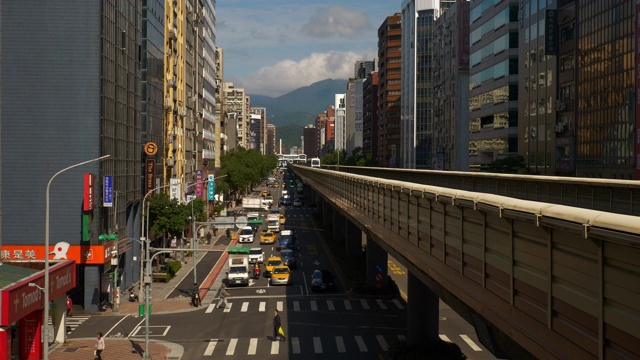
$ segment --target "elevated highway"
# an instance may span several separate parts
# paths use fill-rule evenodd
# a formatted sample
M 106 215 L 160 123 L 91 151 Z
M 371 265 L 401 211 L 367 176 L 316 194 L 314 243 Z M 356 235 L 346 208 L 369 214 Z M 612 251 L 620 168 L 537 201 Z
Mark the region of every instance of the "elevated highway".
M 483 174 L 481 179 L 472 179 L 472 174 L 445 179 L 446 173 L 430 172 L 428 181 L 419 171 L 399 170 L 377 172 L 362 168 L 366 175 L 349 172 L 293 166 L 294 171 L 308 186 L 320 206 L 323 222 L 333 224 L 333 236 L 344 240 L 346 253 L 360 252 L 361 233 L 366 234 L 367 278 L 371 287 L 381 278 L 386 279 L 386 257 L 390 253 L 408 268 L 408 341 L 417 346 L 438 338 L 438 297 L 471 322 L 485 346 L 499 356 L 573 359 L 639 359 L 640 355 L 640 232 L 640 185 L 630 182 Z M 392 179 L 372 176 L 385 174 Z

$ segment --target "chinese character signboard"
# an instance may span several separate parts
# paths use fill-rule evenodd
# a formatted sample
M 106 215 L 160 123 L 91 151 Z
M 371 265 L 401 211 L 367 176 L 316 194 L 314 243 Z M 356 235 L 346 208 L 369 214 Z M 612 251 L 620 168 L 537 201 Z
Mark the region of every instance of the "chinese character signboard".
M 146 159 L 145 170 L 145 193 L 147 193 L 154 189 L 155 169 L 155 159 L 148 159 L 150 158 Z
M 545 55 L 556 55 L 558 51 L 558 27 L 557 10 L 552 10 L 546 9 L 545 28 Z
M 197 197 L 201 197 L 203 192 L 203 177 L 202 170 L 196 170 L 195 173 L 195 178 L 196 182 L 195 189 L 195 194 Z
M 207 197 L 209 201 L 211 201 L 215 200 L 215 182 L 214 175 L 209 175 L 208 178 L 208 186 Z
M 85 173 L 84 176 L 83 207 L 83 211 L 87 212 L 94 210 L 95 187 L 94 189 L 95 179 L 95 175 L 90 173 Z
M 177 199 L 175 200 L 180 200 L 180 195 L 179 197 L 180 191 L 180 179 L 176 178 L 171 178 L 170 181 L 170 199 L 172 200 Z
M 113 205 L 113 177 L 111 176 L 104 176 L 103 181 L 103 206 L 106 207 L 112 207 Z

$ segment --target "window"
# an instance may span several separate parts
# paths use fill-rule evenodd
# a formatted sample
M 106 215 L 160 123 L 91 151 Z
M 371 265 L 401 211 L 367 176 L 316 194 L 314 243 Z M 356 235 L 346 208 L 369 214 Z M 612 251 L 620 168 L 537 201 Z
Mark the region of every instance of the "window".
M 569 56 L 565 56 L 560 59 L 560 70 L 563 71 L 569 70 L 573 68 L 573 55 L 567 55 Z
M 574 38 L 573 31 L 574 33 L 573 24 L 569 25 L 561 28 L 560 31 L 560 42 L 568 41 L 573 39 Z

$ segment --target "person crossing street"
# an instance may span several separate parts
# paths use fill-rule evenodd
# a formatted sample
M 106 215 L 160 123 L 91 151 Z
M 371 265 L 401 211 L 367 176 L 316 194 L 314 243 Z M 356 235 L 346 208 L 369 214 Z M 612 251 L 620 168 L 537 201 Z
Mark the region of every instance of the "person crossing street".
M 282 330 L 281 325 L 281 321 L 278 310 L 274 308 L 273 327 L 273 336 L 272 341 L 277 341 L 278 337 L 282 337 L 283 342 L 285 340 L 284 333 Z
M 224 309 L 229 308 L 229 305 L 227 301 L 226 297 L 230 295 L 226 290 L 226 287 L 223 283 L 220 290 L 220 299 L 216 306 L 216 308 L 220 308 L 223 303 L 224 303 Z

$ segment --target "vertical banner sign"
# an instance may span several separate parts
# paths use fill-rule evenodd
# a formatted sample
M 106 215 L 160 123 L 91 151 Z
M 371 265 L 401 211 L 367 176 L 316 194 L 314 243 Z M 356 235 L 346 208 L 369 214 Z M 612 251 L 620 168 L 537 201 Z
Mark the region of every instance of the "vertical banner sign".
M 170 181 L 170 199 L 173 200 L 173 199 L 180 200 L 180 199 L 179 195 L 180 179 L 176 178 L 171 178 Z
M 207 195 L 208 201 L 212 201 L 216 198 L 214 198 L 215 194 L 215 188 L 214 175 L 208 175 L 208 184 L 207 182 L 208 188 Z
M 635 51 L 636 51 L 635 58 L 635 69 L 636 73 L 635 80 L 635 89 L 636 93 L 635 100 L 635 128 L 636 132 L 635 141 L 635 149 L 634 153 L 635 157 L 635 164 L 634 179 L 640 179 L 640 0 L 636 0 L 636 21 L 635 38 L 636 42 Z
M 42 334 L 42 310 L 38 310 L 30 313 L 25 316 L 18 321 L 19 337 L 20 346 L 19 344 L 20 359 L 35 360 L 42 358 L 43 349 L 41 340 Z
M 89 172 L 84 174 L 83 209 L 84 212 L 92 211 L 94 208 L 94 199 L 95 191 L 94 187 L 95 181 L 95 176 Z
M 106 207 L 112 207 L 113 205 L 113 177 L 111 176 L 104 176 L 103 181 L 103 206 Z
M 195 173 L 195 178 L 196 182 L 195 189 L 195 193 L 196 197 L 202 197 L 203 191 L 203 177 L 202 170 L 196 170 Z
M 149 192 L 154 189 L 155 171 L 155 159 L 148 158 L 146 159 L 145 170 L 145 194 Z
M 558 40 L 558 27 L 557 10 L 546 9 L 545 28 L 545 55 L 557 55 L 558 50 L 557 46 Z

